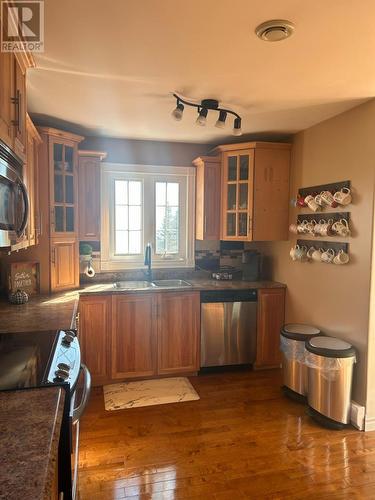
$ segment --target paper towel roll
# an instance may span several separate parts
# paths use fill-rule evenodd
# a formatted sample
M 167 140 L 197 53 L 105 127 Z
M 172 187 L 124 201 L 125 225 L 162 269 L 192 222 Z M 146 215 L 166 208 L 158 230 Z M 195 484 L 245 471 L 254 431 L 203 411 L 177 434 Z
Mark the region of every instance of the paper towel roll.
M 91 278 L 95 276 L 95 271 L 90 262 L 85 268 L 85 272 L 84 270 L 85 275 Z

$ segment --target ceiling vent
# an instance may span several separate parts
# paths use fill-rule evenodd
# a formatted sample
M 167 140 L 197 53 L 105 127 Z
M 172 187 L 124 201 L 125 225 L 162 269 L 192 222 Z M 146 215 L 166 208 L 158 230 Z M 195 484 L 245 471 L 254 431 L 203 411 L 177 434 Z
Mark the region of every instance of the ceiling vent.
M 289 37 L 293 34 L 295 28 L 293 23 L 289 21 L 283 20 L 271 20 L 263 23 L 258 26 L 255 30 L 256 35 L 262 40 L 266 41 L 275 42 L 283 40 Z

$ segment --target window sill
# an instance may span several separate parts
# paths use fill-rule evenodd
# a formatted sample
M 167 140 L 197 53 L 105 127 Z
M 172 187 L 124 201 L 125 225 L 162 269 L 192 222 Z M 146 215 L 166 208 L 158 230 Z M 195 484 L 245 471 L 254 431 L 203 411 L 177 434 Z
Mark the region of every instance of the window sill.
M 145 269 L 144 265 L 143 260 L 138 262 L 116 261 L 103 261 L 103 259 L 100 263 L 100 267 L 101 271 L 111 271 L 134 270 Z M 172 269 L 185 268 L 195 268 L 195 260 L 172 260 L 168 259 L 160 261 L 154 260 L 152 263 L 152 269 L 167 269 L 174 268 Z

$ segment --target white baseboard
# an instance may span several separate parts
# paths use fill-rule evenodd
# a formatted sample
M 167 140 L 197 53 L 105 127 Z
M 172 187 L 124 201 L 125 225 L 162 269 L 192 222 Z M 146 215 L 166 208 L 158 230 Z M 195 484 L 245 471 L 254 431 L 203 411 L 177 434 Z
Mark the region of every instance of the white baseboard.
M 365 429 L 363 429 L 367 432 L 368 431 L 374 431 L 375 429 L 375 416 L 371 417 L 367 416 L 365 416 Z

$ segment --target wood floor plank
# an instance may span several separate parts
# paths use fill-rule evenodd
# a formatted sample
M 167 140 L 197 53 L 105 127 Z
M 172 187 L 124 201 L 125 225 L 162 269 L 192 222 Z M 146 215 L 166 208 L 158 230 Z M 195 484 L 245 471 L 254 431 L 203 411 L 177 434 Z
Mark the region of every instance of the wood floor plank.
M 105 412 L 102 390 L 98 388 L 93 391 L 89 406 L 81 425 L 80 476 L 80 500 L 145 499 L 206 499 L 210 500 L 263 499 L 358 499 L 375 499 L 375 433 L 362 433 L 350 427 L 342 431 L 333 431 L 322 428 L 307 416 L 305 406 L 285 398 L 280 388 L 281 382 L 279 369 L 260 372 L 234 372 L 193 377 L 189 379 L 202 399 L 197 401 Z

